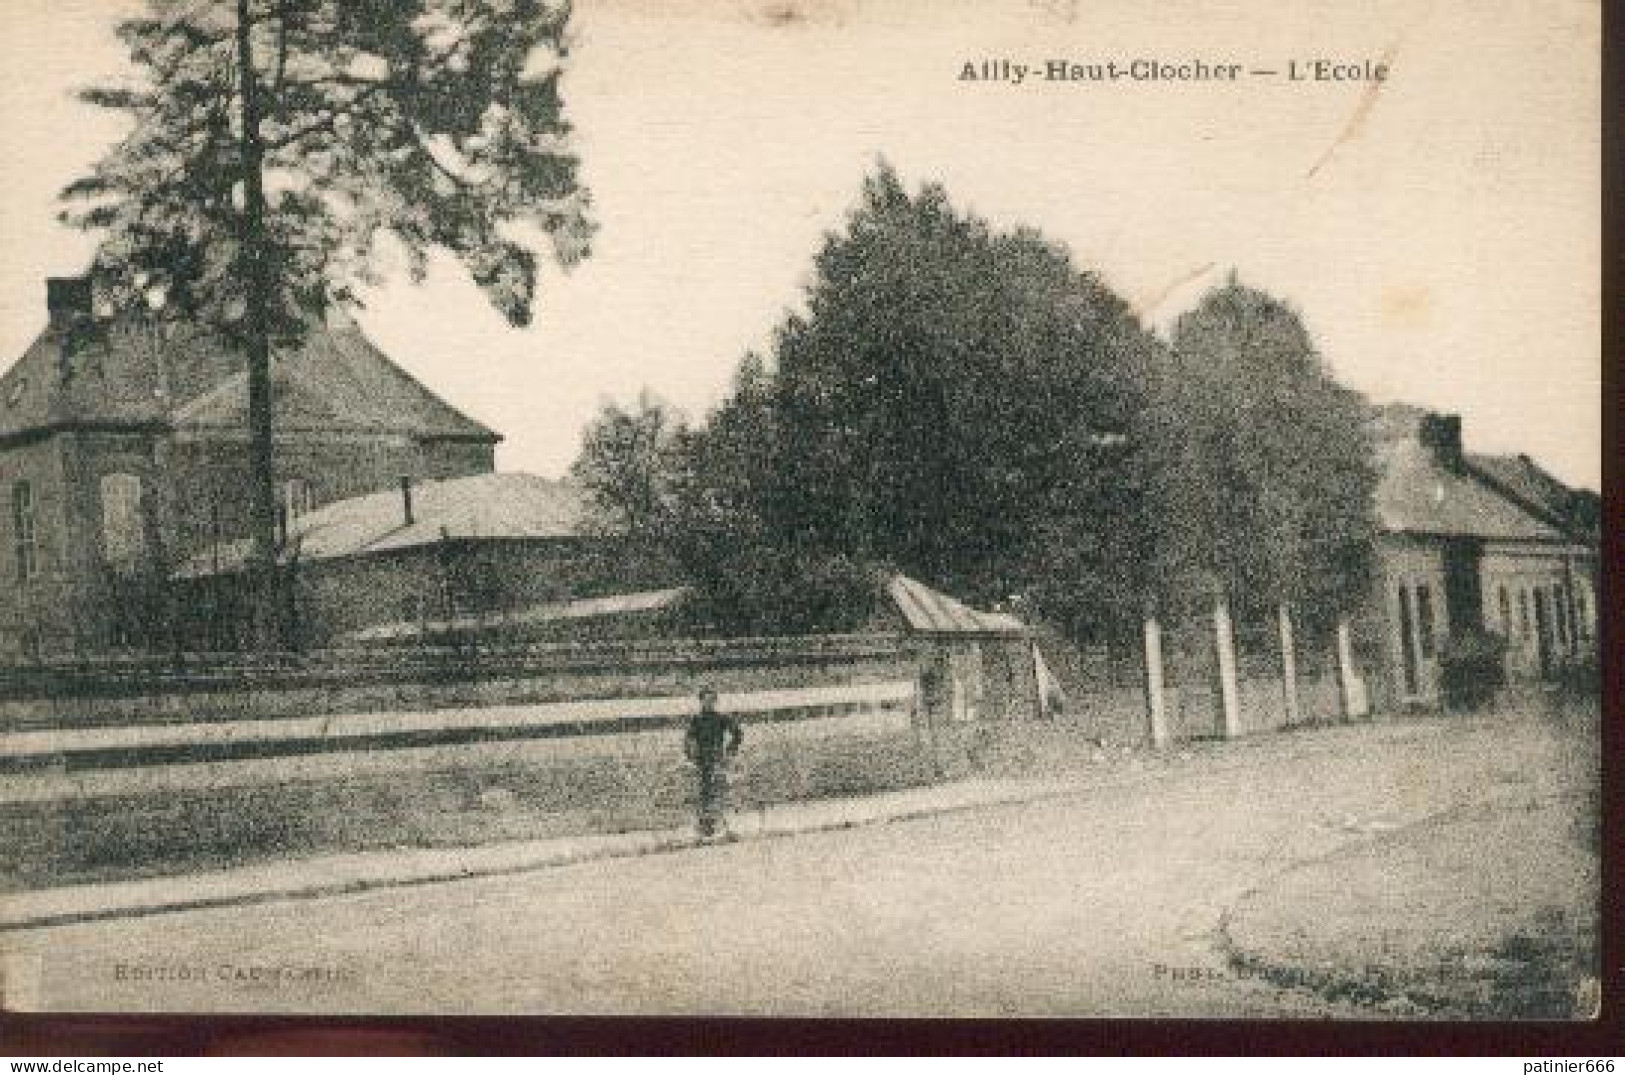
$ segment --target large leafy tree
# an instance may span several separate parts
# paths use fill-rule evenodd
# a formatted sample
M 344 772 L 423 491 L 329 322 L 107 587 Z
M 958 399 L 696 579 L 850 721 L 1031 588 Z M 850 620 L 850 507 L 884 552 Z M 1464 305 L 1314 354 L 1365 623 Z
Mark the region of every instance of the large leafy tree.
M 1336 383 L 1297 312 L 1281 300 L 1230 279 L 1177 321 L 1172 332 L 1172 352 L 1157 398 L 1159 438 L 1167 464 L 1157 476 L 1153 507 L 1162 523 L 1155 552 L 1163 561 L 1157 577 L 1179 584 L 1165 598 L 1228 596 L 1247 614 L 1285 600 L 1299 604 L 1311 618 L 1324 621 L 1349 607 L 1366 584 L 1375 529 L 1374 496 L 1377 472 L 1367 429 L 1368 408 L 1360 396 Z
M 883 565 L 912 573 L 974 601 L 997 604 L 1018 595 L 1082 631 L 1122 608 L 1140 584 L 1138 474 L 1146 464 L 1139 422 L 1158 344 L 1096 276 L 1076 270 L 1065 251 L 1028 228 L 1002 232 L 953 206 L 937 185 L 910 192 L 884 165 L 866 180 L 860 203 L 818 254 L 804 312 L 789 315 L 774 336 L 772 374 L 759 359 L 748 359 L 733 396 L 693 438 L 687 535 L 710 535 L 689 562 L 710 563 L 719 582 L 774 574 L 724 570 L 729 556 L 751 548 L 759 561 L 805 579 L 814 566 L 843 587 L 860 565 Z
M 274 536 L 270 377 L 272 350 L 290 342 L 330 304 L 354 301 L 358 287 L 379 282 L 392 255 L 402 257 L 412 277 L 420 280 L 436 247 L 456 257 L 510 323 L 523 326 L 533 316 L 541 246 L 566 266 L 585 254 L 591 229 L 558 89 L 569 10 L 560 0 L 148 0 L 146 14 L 119 27 L 137 76 L 131 85 L 86 90 L 85 100 L 129 114 L 133 129 L 85 177 L 67 188 L 67 221 L 105 233 L 94 267 L 100 289 L 120 311 L 181 318 L 211 328 L 240 345 L 246 357 L 249 386 L 250 501 L 256 565 L 271 564 Z
M 781 495 L 771 507 L 793 543 L 882 559 L 976 600 L 993 603 L 1018 595 L 1036 599 L 1051 616 L 1074 622 L 1099 617 L 1114 585 L 1134 574 L 1130 488 L 1143 444 L 1136 428 L 1157 346 L 1126 305 L 1094 275 L 1076 269 L 1065 250 L 1031 229 L 1000 231 L 953 206 L 940 186 L 911 192 L 884 166 L 865 183 L 863 198 L 842 232 L 829 237 L 817 260 L 805 315 L 789 318 L 776 341 L 785 427 Z
M 779 382 L 759 355 L 751 353 L 740 363 L 731 393 L 701 427 L 684 437 L 674 484 L 676 516 L 666 544 L 695 587 L 694 617 L 698 626 L 747 633 L 793 633 L 860 628 L 870 617 L 878 595 L 872 563 L 839 549 L 810 549 L 793 542 L 779 526 L 780 514 L 772 509 L 792 495 L 787 486 L 785 432 L 787 421 Z

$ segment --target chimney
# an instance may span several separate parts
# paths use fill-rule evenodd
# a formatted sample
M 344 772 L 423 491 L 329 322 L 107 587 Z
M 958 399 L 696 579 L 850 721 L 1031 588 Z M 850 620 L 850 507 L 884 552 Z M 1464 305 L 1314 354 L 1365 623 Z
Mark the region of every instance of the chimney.
M 93 299 L 91 281 L 88 276 L 73 277 L 53 277 L 47 279 L 47 305 L 50 327 L 57 329 L 65 329 L 86 321 L 91 317 Z
M 403 474 L 399 479 L 402 502 L 403 518 L 403 525 L 411 526 L 414 522 L 412 477 Z
M 1419 432 L 1421 444 L 1430 450 L 1438 463 L 1451 472 L 1460 473 L 1464 466 L 1460 416 L 1429 413 L 1422 420 Z

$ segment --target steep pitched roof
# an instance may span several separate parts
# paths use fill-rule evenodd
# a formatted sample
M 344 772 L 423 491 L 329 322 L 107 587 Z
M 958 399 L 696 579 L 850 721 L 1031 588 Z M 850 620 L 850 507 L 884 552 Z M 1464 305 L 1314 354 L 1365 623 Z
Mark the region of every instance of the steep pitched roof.
M 1384 531 L 1503 540 L 1562 541 L 1568 536 L 1544 516 L 1486 482 L 1468 465 L 1455 470 L 1443 464 L 1434 452 L 1420 442 L 1416 430 L 1424 410 L 1403 403 L 1381 408 L 1373 415 L 1380 475 L 1375 499 L 1379 522 Z
M 298 518 L 289 526 L 288 545 L 303 563 L 431 545 L 443 539 L 537 539 L 577 537 L 586 532 L 584 495 L 573 484 L 520 473 L 488 473 L 440 481 L 423 481 L 412 486 L 413 523 L 405 524 L 403 496 L 398 488 L 334 502 Z M 196 554 L 176 571 L 178 577 L 194 577 L 241 568 L 247 561 L 251 544 L 241 540 Z
M 296 350 L 277 357 L 272 372 L 273 406 L 277 427 L 290 430 L 322 430 L 391 431 L 422 437 L 496 441 L 499 435 L 445 403 L 380 352 L 353 323 L 340 322 L 311 333 Z M 243 429 L 247 423 L 247 374 L 237 373 L 174 413 L 177 427 L 204 429 Z
M 0 377 L 0 439 L 74 424 L 170 424 L 198 430 L 239 430 L 246 426 L 247 380 L 240 354 L 221 338 L 186 327 L 130 322 L 96 331 L 47 327 L 17 362 Z M 391 431 L 418 437 L 497 441 L 500 435 L 445 403 L 378 350 L 349 318 L 337 317 L 311 330 L 299 347 L 278 357 L 272 370 L 276 428 L 294 430 Z
M 0 437 L 35 428 L 41 428 L 62 421 L 62 401 L 58 393 L 52 391 L 58 368 L 56 349 L 47 335 L 41 334 L 12 367 L 0 375 Z
M 1579 500 L 1584 494 L 1568 486 L 1537 464 L 1527 455 L 1487 455 L 1473 453 L 1466 456 L 1467 464 L 1493 487 L 1541 514 L 1549 521 L 1579 536 L 1596 538 L 1595 528 L 1580 516 Z
M 167 365 L 194 372 L 203 362 L 191 338 L 167 338 L 147 326 L 124 325 L 96 330 L 50 327 L 41 332 L 19 360 L 0 376 L 0 439 L 68 425 L 118 425 L 163 423 L 173 401 L 172 378 L 162 375 Z M 227 372 L 223 365 L 212 372 L 219 377 Z

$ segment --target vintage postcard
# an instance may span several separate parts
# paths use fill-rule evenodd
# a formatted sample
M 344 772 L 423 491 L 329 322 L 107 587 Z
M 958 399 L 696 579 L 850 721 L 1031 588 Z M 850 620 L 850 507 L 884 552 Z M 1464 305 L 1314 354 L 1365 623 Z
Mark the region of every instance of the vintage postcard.
M 1591 1019 L 1599 1012 L 1600 5 L 1575 1 L 699 0 L 7 0 L 0 296 L 0 1007 L 13 1011 L 909 1017 L 1297 1018 L 1346 1020 Z

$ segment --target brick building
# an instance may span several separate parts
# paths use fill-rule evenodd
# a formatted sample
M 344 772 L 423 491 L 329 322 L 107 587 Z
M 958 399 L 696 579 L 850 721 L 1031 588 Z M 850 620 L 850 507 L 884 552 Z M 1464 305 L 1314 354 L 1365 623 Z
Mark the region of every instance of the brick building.
M 247 533 L 246 370 L 242 353 L 215 335 L 186 325 L 128 321 L 109 324 L 92 318 L 90 286 L 82 278 L 47 281 L 47 327 L 0 379 L 0 570 L 0 661 L 140 646 L 150 642 L 152 600 L 176 564 Z M 450 407 L 379 352 L 347 317 L 336 315 L 310 332 L 300 347 L 273 356 L 275 478 L 284 517 L 291 520 L 323 504 L 397 485 L 401 478 L 442 479 L 492 471 L 498 434 Z
M 1375 701 L 1384 708 L 1435 704 L 1440 698 L 1440 656 L 1449 638 L 1486 630 L 1504 641 L 1508 677 L 1516 681 L 1552 678 L 1569 664 L 1596 656 L 1598 546 L 1593 495 L 1570 489 L 1525 456 L 1493 456 L 1464 452 L 1460 417 L 1428 413 L 1414 406 L 1394 405 L 1379 409 L 1374 424 L 1381 476 L 1377 493 L 1379 532 L 1373 599 L 1361 627 L 1377 680 Z

